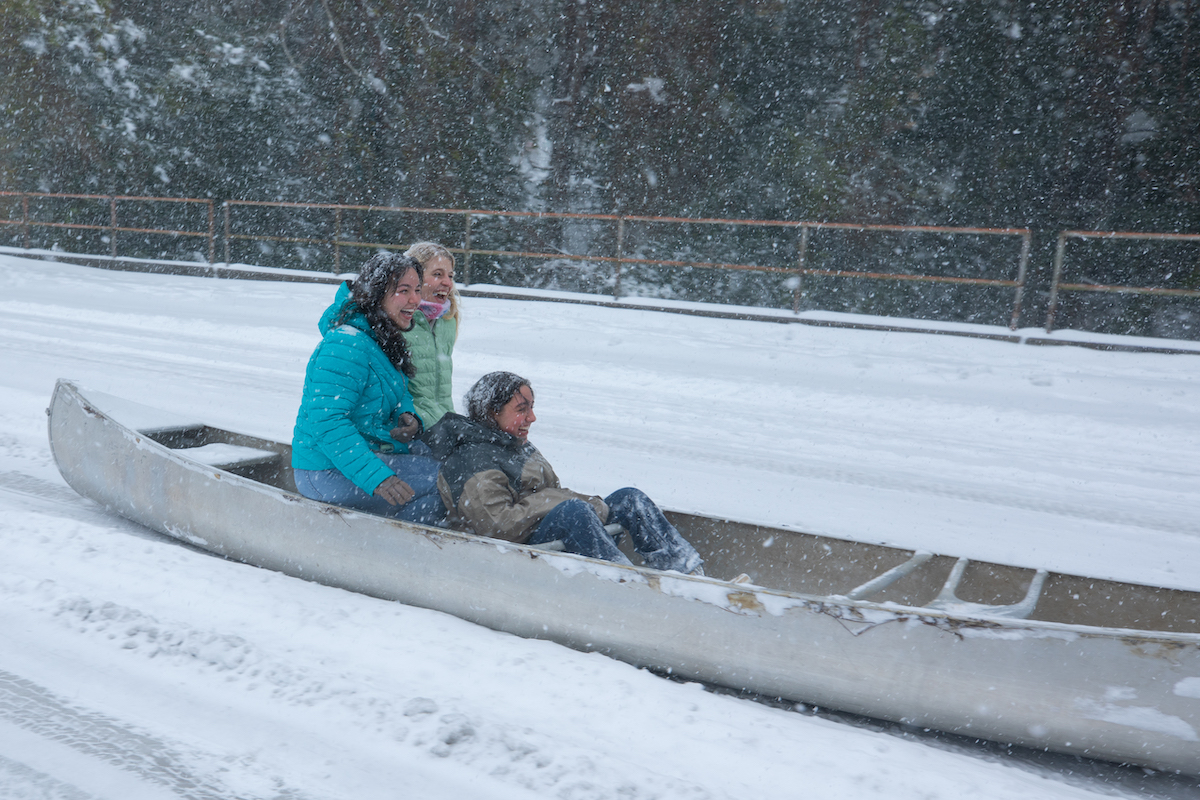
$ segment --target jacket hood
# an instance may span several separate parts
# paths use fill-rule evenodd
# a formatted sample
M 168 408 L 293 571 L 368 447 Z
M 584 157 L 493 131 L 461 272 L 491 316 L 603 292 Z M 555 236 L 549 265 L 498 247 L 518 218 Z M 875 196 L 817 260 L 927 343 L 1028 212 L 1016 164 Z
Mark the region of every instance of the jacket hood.
M 498 429 L 478 423 L 457 413 L 448 413 L 435 425 L 420 438 L 431 448 L 433 457 L 439 460 L 444 460 L 461 447 L 468 445 L 488 444 L 517 452 L 527 451 L 532 452 L 536 449 L 530 443 Z
M 333 301 L 322 314 L 318 324 L 322 337 L 335 327 L 335 324 L 346 308 L 354 302 L 351 294 L 349 282 L 341 282 Z M 364 314 L 356 309 L 346 316 L 342 322 L 369 333 L 371 328 Z

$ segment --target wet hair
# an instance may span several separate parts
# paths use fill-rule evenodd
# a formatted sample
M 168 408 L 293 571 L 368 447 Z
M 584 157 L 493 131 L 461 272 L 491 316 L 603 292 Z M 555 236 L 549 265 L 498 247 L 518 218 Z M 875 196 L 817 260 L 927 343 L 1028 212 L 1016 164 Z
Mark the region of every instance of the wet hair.
M 433 259 L 440 257 L 445 258 L 455 265 L 455 258 L 452 252 L 443 245 L 429 241 L 421 241 L 412 245 L 405 251 L 404 255 L 414 258 L 424 267 Z M 443 317 L 460 320 L 460 298 L 456 283 L 452 283 L 449 299 L 449 307 Z
M 352 303 L 347 303 L 334 327 L 356 310 L 361 312 L 366 318 L 376 341 L 395 368 L 411 378 L 416 372 L 409 348 L 401 330 L 387 315 L 383 308 L 383 299 L 394 290 L 401 279 L 411 270 L 416 270 L 419 285 L 423 280 L 423 268 L 420 262 L 413 258 L 391 252 L 378 252 L 365 262 L 351 285 Z
M 522 387 L 529 387 L 532 395 L 533 391 L 529 381 L 513 373 L 501 371 L 485 374 L 464 395 L 463 404 L 467 411 L 467 415 L 472 421 L 496 428 L 495 417 Z
M 444 257 L 454 263 L 454 258 L 449 249 L 437 243 L 428 241 L 421 241 L 412 245 L 405 251 L 404 255 L 418 260 L 423 266 L 431 259 L 437 257 Z

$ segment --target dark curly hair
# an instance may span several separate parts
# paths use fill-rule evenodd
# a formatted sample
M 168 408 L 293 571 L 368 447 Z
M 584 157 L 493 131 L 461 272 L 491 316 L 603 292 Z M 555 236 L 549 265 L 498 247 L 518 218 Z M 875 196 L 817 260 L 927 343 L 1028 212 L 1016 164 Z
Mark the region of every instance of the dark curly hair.
M 365 262 L 350 287 L 352 300 L 343 310 L 336 324 L 340 324 L 356 310 L 362 312 L 369 323 L 373 337 L 396 369 L 411 378 L 417 372 L 402 331 L 387 315 L 383 308 L 383 299 L 393 291 L 400 280 L 410 270 L 416 270 L 419 287 L 423 282 L 423 267 L 416 259 L 393 252 L 378 252 Z

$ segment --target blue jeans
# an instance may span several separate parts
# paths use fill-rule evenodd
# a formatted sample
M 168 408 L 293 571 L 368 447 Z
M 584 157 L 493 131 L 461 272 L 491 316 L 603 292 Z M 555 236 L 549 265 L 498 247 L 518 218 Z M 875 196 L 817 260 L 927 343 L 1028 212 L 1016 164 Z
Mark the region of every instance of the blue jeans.
M 310 499 L 380 515 L 425 524 L 436 524 L 445 517 L 446 511 L 437 488 L 439 462 L 431 458 L 406 454 L 376 454 L 402 480 L 411 486 L 416 495 L 408 502 L 396 507 L 379 497 L 367 494 L 336 469 L 320 470 L 294 470 L 295 482 L 300 493 Z
M 630 535 L 635 548 L 650 568 L 690 573 L 702 567 L 703 561 L 697 552 L 666 519 L 660 509 L 640 490 L 628 487 L 618 490 L 604 499 L 610 510 L 609 521 L 621 524 Z M 559 504 L 539 523 L 527 544 L 535 545 L 561 539 L 567 552 L 627 565 L 632 565 L 607 532 L 593 507 L 582 499 L 572 499 Z

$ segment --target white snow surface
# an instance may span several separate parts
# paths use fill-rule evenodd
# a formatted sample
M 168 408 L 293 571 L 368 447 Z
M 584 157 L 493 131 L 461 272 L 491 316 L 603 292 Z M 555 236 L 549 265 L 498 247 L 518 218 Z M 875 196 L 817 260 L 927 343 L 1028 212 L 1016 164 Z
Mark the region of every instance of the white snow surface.
M 720 693 L 557 645 L 500 634 L 440 613 L 360 596 L 207 555 L 114 516 L 69 490 L 56 471 L 46 438 L 45 409 L 56 379 L 266 438 L 288 440 L 319 316 L 335 291 L 330 285 L 181 277 L 110 271 L 0 256 L 0 798 L 289 798 L 587 798 L 753 798 L 963 798 L 1200 797 L 1196 781 L 1066 758 L 1041 756 Z M 455 397 L 485 372 L 504 368 L 532 379 L 539 418 L 531 436 L 571 488 L 599 493 L 634 484 L 668 507 L 915 549 L 1129 581 L 1200 590 L 1200 357 L 1037 346 L 950 336 L 815 327 L 531 301 L 468 298 L 455 355 Z M 1175 692 L 1196 696 L 1186 680 Z

